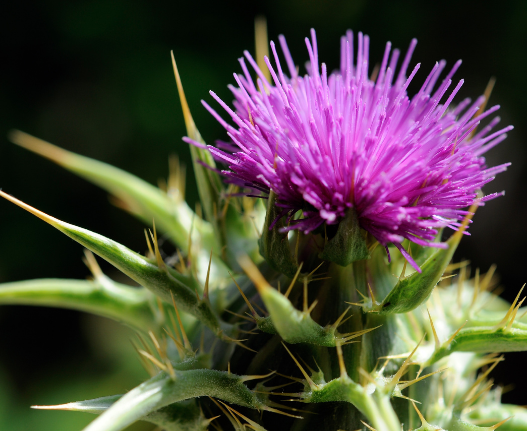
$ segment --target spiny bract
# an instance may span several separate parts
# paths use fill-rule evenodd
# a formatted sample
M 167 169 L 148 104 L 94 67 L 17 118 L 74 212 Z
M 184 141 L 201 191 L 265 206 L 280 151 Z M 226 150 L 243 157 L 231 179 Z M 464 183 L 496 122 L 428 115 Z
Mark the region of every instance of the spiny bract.
M 360 34 L 355 64 L 351 32 L 343 38 L 341 71 L 328 75 L 325 64 L 320 74 L 314 33 L 307 43 L 309 52 L 308 76 L 301 78 L 281 37 L 290 77 L 285 77 L 272 44 L 278 72 L 265 60 L 274 81 L 246 54 L 258 76 L 259 92 L 242 60 L 243 76 L 236 75 L 235 112 L 218 99 L 239 128 L 230 126 L 211 110 L 228 131 L 231 143 L 222 145 L 225 152 L 205 145 L 189 112 L 176 65 L 173 61 L 203 212 L 190 209 L 184 199 L 184 171 L 175 164 L 166 190 L 158 189 L 117 168 L 71 153 L 19 131 L 10 135 L 14 142 L 54 161 L 111 192 L 127 210 L 154 227 L 146 236 L 149 252 L 143 256 L 110 239 L 56 219 L 0 191 L 1 196 L 32 213 L 89 249 L 85 256 L 94 280 L 35 280 L 1 285 L 0 303 L 50 305 L 82 310 L 115 319 L 136 330 L 143 342 L 136 350 L 152 377 L 124 395 L 101 394 L 101 398 L 42 408 L 83 411 L 99 415 L 85 431 L 118 431 L 141 419 L 168 431 L 237 430 L 455 430 L 527 430 L 527 415 L 522 408 L 500 403 L 500 388 L 493 389 L 489 373 L 503 359 L 499 352 L 527 350 L 527 319 L 518 298 L 510 305 L 492 293 L 494 269 L 470 279 L 467 263 L 451 264 L 452 256 L 478 205 L 484 201 L 478 189 L 506 165 L 486 169 L 481 154 L 503 139 L 508 128 L 489 134 L 497 119 L 477 131 L 478 122 L 496 108 L 484 112 L 484 98 L 449 107 L 459 85 L 440 106 L 458 62 L 434 93 L 444 62 L 438 62 L 415 97 L 405 95 L 409 79 L 405 77 L 414 41 L 394 82 L 398 52 L 388 47 L 376 79 L 368 77 L 368 38 Z M 102 273 L 92 253 L 106 260 L 141 285 L 136 288 L 114 282 Z M 166 262 L 158 246 L 156 227 L 172 240 L 179 252 Z M 448 240 L 441 242 L 441 228 L 449 226 L 457 230 Z M 230 170 L 219 172 L 211 154 L 229 164 Z M 227 187 L 220 181 L 222 173 L 232 180 Z M 459 270 L 454 284 L 447 276 Z

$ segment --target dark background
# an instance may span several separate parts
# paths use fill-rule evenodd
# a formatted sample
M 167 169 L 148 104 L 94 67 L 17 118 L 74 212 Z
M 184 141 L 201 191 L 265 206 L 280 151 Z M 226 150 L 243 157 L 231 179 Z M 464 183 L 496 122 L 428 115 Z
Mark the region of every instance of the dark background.
M 237 60 L 245 48 L 254 51 L 253 23 L 255 15 L 266 14 L 271 40 L 284 33 L 297 65 L 307 60 L 304 38 L 313 26 L 317 31 L 320 58 L 332 69 L 338 67 L 339 37 L 349 28 L 371 35 L 370 65 L 380 62 L 386 41 L 404 50 L 413 36 L 420 40 L 411 64 L 423 64 L 409 92 L 418 88 L 436 61 L 445 58 L 450 66 L 461 57 L 464 62 L 456 77 L 466 81 L 456 100 L 481 94 L 492 75 L 498 80 L 489 105 L 501 104 L 502 125 L 515 125 L 507 140 L 486 155 L 490 166 L 511 160 L 512 166 L 484 189 L 487 193 L 504 190 L 508 193 L 477 211 L 471 237 L 463 239 L 456 259 L 467 258 L 484 272 L 495 262 L 505 289 L 503 296 L 511 300 L 526 280 L 527 239 L 525 190 L 526 132 L 524 115 L 527 92 L 527 2 L 522 0 L 437 2 L 380 0 L 372 2 L 355 0 L 194 1 L 85 0 L 81 1 L 47 0 L 35 2 L 21 0 L 3 4 L 0 31 L 0 187 L 28 203 L 59 218 L 110 237 L 137 251 L 145 251 L 143 225 L 109 204 L 106 193 L 54 165 L 6 141 L 9 128 L 21 129 L 65 148 L 115 165 L 154 183 L 167 175 L 167 157 L 175 152 L 189 165 L 188 149 L 181 139 L 185 132 L 168 52 L 174 50 L 193 116 L 206 141 L 211 142 L 225 133 L 199 103 L 211 88 L 226 101 L 232 100 L 226 86 L 234 81 L 231 73 L 240 71 Z M 27 411 L 28 404 L 61 402 L 123 391 L 138 383 L 139 377 L 126 381 L 126 366 L 138 373 L 135 365 L 116 362 L 115 348 L 131 351 L 125 334 L 104 321 L 70 311 L 12 306 L 0 308 L 0 402 L 0 424 L 7 423 L 9 430 L 38 429 L 55 413 Z M 89 273 L 81 262 L 82 248 L 44 223 L 7 202 L 0 202 L 0 282 L 46 277 L 83 278 Z M 497 381 L 504 385 L 525 382 L 526 354 L 507 354 L 507 362 L 496 371 Z M 527 394 L 519 388 L 505 395 L 505 401 L 527 404 Z M 57 431 L 73 413 L 59 413 L 52 429 Z M 195 199 L 194 181 L 189 167 L 187 193 L 191 202 Z M 79 388 L 82 380 L 91 390 L 60 392 L 59 387 Z M 69 424 L 75 430 L 90 417 Z M 102 266 L 112 276 L 110 267 Z

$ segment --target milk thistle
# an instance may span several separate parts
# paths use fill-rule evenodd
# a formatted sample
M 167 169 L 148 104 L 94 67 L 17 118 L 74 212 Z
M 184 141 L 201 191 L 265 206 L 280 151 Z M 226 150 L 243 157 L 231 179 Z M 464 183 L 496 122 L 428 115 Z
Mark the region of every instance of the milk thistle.
M 341 62 L 339 71 L 329 74 L 324 63 L 319 67 L 316 37 L 313 29 L 310 40 L 305 38 L 309 54 L 308 75 L 299 77 L 283 35 L 280 40 L 290 76 L 284 75 L 274 42 L 271 46 L 276 66 L 266 57 L 264 61 L 273 79 L 270 83 L 249 53 L 244 54 L 258 76 L 256 86 L 244 61 L 240 59 L 243 75 L 234 75 L 239 88 L 231 87 L 235 99 L 233 111 L 211 91 L 212 96 L 228 113 L 238 128 L 231 127 L 204 101 L 205 106 L 226 129 L 233 143 L 221 146 L 227 151 L 211 146 L 207 147 L 217 160 L 229 165 L 230 171 L 222 171 L 236 185 L 276 195 L 277 205 L 290 220 L 300 210 L 303 215 L 282 230 L 300 229 L 307 234 L 323 224 L 330 226 L 340 223 L 348 211 L 353 211 L 361 227 L 385 247 L 390 243 L 396 246 L 418 271 L 417 266 L 401 245 L 404 239 L 423 246 L 447 247 L 445 243 L 433 242 L 440 228 L 447 226 L 456 228 L 467 213 L 465 209 L 475 202 L 478 190 L 498 173 L 504 171 L 508 163 L 487 170 L 481 155 L 504 139 L 511 126 L 489 134 L 498 122 L 498 117 L 477 134 L 473 133 L 481 120 L 495 112 L 500 106 L 495 106 L 475 117 L 485 97 L 478 98 L 472 105 L 468 99 L 449 109 L 464 80 L 459 81 L 444 103 L 439 104 L 452 84 L 452 77 L 462 62 L 458 61 L 435 89 L 445 65 L 444 61 L 436 64 L 415 96 L 408 98 L 407 89 L 421 65 L 416 65 L 407 79 L 406 75 L 417 40 L 413 40 L 397 73 L 398 50 L 391 51 L 391 43 L 387 43 L 382 63 L 375 79 L 368 78 L 369 54 L 369 37 L 359 33 L 357 58 L 353 53 L 353 34 L 350 30 L 341 40 Z M 478 199 L 482 203 L 499 195 L 495 193 Z
M 495 131 L 499 117 L 485 121 L 498 107 L 485 108 L 487 96 L 455 103 L 454 98 L 463 82 L 451 84 L 460 61 L 443 77 L 444 60 L 434 66 L 415 95 L 409 97 L 407 89 L 420 67 L 409 68 L 416 43 L 414 39 L 399 68 L 399 52 L 388 43 L 380 67 L 369 70 L 369 38 L 359 33 L 356 49 L 351 30 L 341 40 L 341 67 L 331 74 L 318 58 L 315 31 L 306 41 L 309 57 L 306 75 L 301 76 L 281 35 L 279 40 L 288 70 L 284 72 L 274 42 L 270 43 L 274 64 L 261 52 L 240 60 L 242 74 L 235 74 L 234 109 L 210 92 L 230 118 L 230 123 L 204 101 L 204 105 L 225 128 L 229 138 L 212 146 L 204 143 L 190 114 L 174 58 L 173 64 L 202 206 L 193 211 L 184 200 L 184 170 L 174 161 L 166 189 L 158 189 L 114 167 L 66 151 L 19 131 L 10 135 L 14 142 L 52 160 L 108 190 L 130 212 L 153 227 L 145 232 L 148 250 L 145 257 L 108 238 L 56 219 L 1 191 L 0 195 L 35 215 L 83 245 L 93 280 L 36 280 L 0 285 L 0 303 L 50 305 L 79 309 L 115 319 L 135 329 L 141 341 L 135 349 L 152 377 L 124 395 L 101 394 L 101 398 L 52 406 L 33 407 L 82 411 L 99 415 L 86 431 L 118 431 L 141 419 L 169 431 L 202 431 L 208 429 L 299 430 L 441 430 L 458 431 L 527 429 L 527 415 L 522 408 L 500 403 L 500 388 L 493 389 L 489 374 L 503 359 L 499 352 L 527 350 L 527 321 L 519 295 L 511 305 L 492 293 L 494 268 L 471 279 L 467 262 L 451 263 L 453 255 L 477 208 L 502 193 L 483 194 L 480 189 L 509 164 L 488 168 L 482 155 L 504 139 L 511 126 Z M 117 283 L 102 274 L 92 253 L 110 262 L 141 286 L 131 287 Z M 177 255 L 167 260 L 158 246 L 156 227 L 177 246 Z M 442 239 L 444 227 L 455 230 L 448 239 Z M 256 25 L 262 47 L 263 27 Z

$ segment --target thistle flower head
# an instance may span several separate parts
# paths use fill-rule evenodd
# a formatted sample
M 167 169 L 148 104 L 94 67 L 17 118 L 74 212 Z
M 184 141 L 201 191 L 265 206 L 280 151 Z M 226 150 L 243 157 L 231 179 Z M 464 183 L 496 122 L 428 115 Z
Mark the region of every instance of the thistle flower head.
M 453 100 L 463 83 L 463 79 L 453 86 L 452 77 L 462 62 L 457 62 L 444 78 L 440 78 L 446 63 L 442 60 L 434 66 L 415 95 L 409 97 L 407 89 L 419 69 L 419 63 L 406 75 L 417 40 L 413 39 L 399 69 L 399 51 L 388 42 L 376 77 L 369 77 L 369 37 L 359 32 L 356 55 L 351 31 L 341 38 L 341 69 L 330 73 L 324 63 L 319 63 L 315 33 L 312 29 L 311 39 L 306 38 L 309 59 L 306 76 L 300 76 L 283 37 L 279 38 L 287 69 L 283 69 L 274 42 L 271 47 L 275 65 L 265 58 L 272 80 L 268 81 L 249 53 L 240 62 L 243 73 L 234 75 L 238 87 L 230 87 L 235 98 L 233 110 L 211 91 L 213 97 L 229 115 L 234 125 L 228 124 L 207 102 L 202 103 L 227 131 L 231 142 L 208 147 L 214 157 L 230 167 L 222 172 L 231 182 L 266 194 L 273 190 L 284 215 L 290 218 L 288 229 L 299 229 L 308 233 L 325 223 L 331 225 L 339 223 L 351 207 L 357 212 L 360 226 L 385 246 L 392 242 L 415 267 L 416 265 L 400 244 L 405 238 L 422 246 L 446 247 L 445 243 L 433 242 L 440 228 L 447 226 L 455 229 L 476 199 L 482 203 L 499 195 L 495 193 L 478 198 L 478 190 L 509 164 L 487 168 L 482 154 L 503 140 L 511 126 L 493 132 L 500 119 L 496 116 L 482 129 L 475 131 L 481 120 L 495 112 L 500 106 L 495 106 L 482 113 L 478 112 L 486 99 L 482 95 L 473 104 L 468 98 L 454 106 Z M 257 75 L 256 81 L 252 79 L 246 60 Z M 292 219 L 300 209 L 303 216 Z

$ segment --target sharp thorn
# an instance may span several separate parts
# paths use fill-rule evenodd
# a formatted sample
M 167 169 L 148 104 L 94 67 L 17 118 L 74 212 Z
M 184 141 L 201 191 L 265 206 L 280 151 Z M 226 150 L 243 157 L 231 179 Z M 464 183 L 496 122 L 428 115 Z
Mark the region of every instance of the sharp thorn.
M 363 421 L 361 419 L 361 423 L 363 423 L 363 425 L 364 425 L 369 429 L 373 431 L 377 431 L 377 430 Z
M 445 344 L 445 348 L 446 347 L 452 343 L 456 336 L 463 328 L 468 322 L 468 320 L 466 320 L 456 331 L 447 341 Z
M 306 278 L 304 278 L 303 283 L 303 312 L 308 314 L 307 312 L 308 308 L 308 283 Z
M 204 299 L 209 297 L 209 283 L 210 273 L 212 258 L 213 249 L 211 249 L 208 266 L 205 284 L 203 294 Z
M 417 407 L 414 401 L 412 401 L 412 404 L 418 415 L 422 423 L 422 427 L 427 427 L 428 425 L 427 421 L 426 420 L 422 414 Z
M 225 311 L 235 316 L 246 320 L 252 323 L 256 323 L 255 322 L 254 318 L 253 318 L 236 313 L 230 310 L 226 309 Z
M 429 311 L 427 307 L 427 311 L 433 334 L 435 343 L 435 349 L 436 351 L 440 349 L 441 345 L 431 316 Z
M 85 258 L 83 260 L 86 265 L 96 280 L 104 276 L 104 275 L 96 259 L 91 251 L 87 249 L 84 249 Z
M 377 381 L 365 370 L 361 367 L 358 368 L 359 373 L 371 383 L 372 383 L 377 387 L 379 387 L 379 385 Z
M 177 319 L 179 324 L 179 328 L 181 332 L 185 348 L 189 350 L 193 349 L 192 348 L 181 320 L 174 296 L 172 292 L 171 291 L 171 295 L 173 304 L 176 314 Z
M 406 388 L 426 378 L 435 374 L 440 373 L 446 370 L 449 367 L 444 367 L 446 368 L 441 369 L 417 378 L 402 384 L 398 384 L 398 386 L 401 391 Z
M 303 263 L 304 262 L 300 263 L 298 268 L 289 286 L 284 295 L 287 299 L 298 278 L 302 268 L 303 264 Z
M 379 325 L 379 326 L 362 330 L 350 333 L 342 334 L 341 335 L 343 341 L 347 342 L 352 339 L 356 338 L 365 334 L 381 327 L 383 325 Z
M 257 267 L 247 255 L 243 255 L 238 258 L 238 262 L 242 268 L 246 273 L 251 280 L 255 285 L 260 294 L 267 289 L 272 288 L 269 284 L 265 279 Z
M 507 418 L 494 425 L 488 428 L 493 431 L 495 430 L 509 420 L 514 416 L 511 416 Z
M 311 314 L 311 313 L 318 303 L 318 300 L 315 300 L 311 305 L 306 311 L 306 314 Z
M 160 369 L 166 372 L 168 371 L 166 365 L 159 361 L 159 360 L 149 353 L 145 351 L 140 349 L 139 352 L 140 354 L 144 356 L 148 359 Z
M 371 287 L 369 283 L 368 282 L 368 286 L 372 302 L 372 304 L 376 304 L 377 303 Z
M 512 315 L 515 309 L 517 303 L 522 292 L 525 287 L 526 284 L 524 284 L 518 293 L 515 299 L 511 305 L 508 311 L 502 320 L 495 327 L 496 329 L 503 328 L 506 326 L 509 321 L 510 316 Z
M 233 275 L 229 272 L 229 274 L 241 295 L 251 312 L 255 317 L 259 317 L 255 310 L 243 291 L 239 285 L 236 281 Z
M 276 373 L 276 371 L 271 371 L 271 372 L 265 375 L 251 375 L 243 376 L 241 377 L 241 381 L 244 382 L 257 379 L 264 379 Z
M 283 412 L 279 410 L 268 406 L 264 406 L 263 408 L 264 410 L 272 412 L 286 416 L 299 419 L 303 419 L 303 417 L 302 416 L 294 415 L 289 413 Z
M 282 341 L 282 344 L 286 350 L 292 358 L 304 376 L 309 385 L 312 389 L 317 388 L 317 386 L 306 372 L 304 369 L 297 360 L 284 343 Z
M 366 303 L 368 300 L 368 298 L 361 292 L 357 289 L 356 290 Z
M 344 319 L 344 317 L 348 312 L 351 308 L 351 306 L 347 308 L 339 317 L 331 326 L 332 329 L 335 330 L 344 323 L 350 318 L 353 316 L 351 315 Z
M 310 278 L 325 262 L 324 261 L 322 262 L 312 271 L 308 274 L 306 278 Z
M 344 360 L 343 352 L 342 349 L 341 344 L 337 343 L 336 347 L 339 365 L 340 374 L 340 378 L 344 379 L 348 377 L 348 376 Z
M 144 231 L 147 244 L 148 249 L 151 256 L 153 258 L 155 257 L 155 253 L 154 252 L 149 238 L 147 229 L 145 227 Z
M 155 256 L 157 264 L 160 270 L 162 270 L 166 271 L 167 269 L 160 252 L 158 243 L 156 227 L 155 226 L 155 221 L 153 219 L 153 236 L 151 231 L 150 233 L 154 246 Z
M 394 375 L 389 384 L 393 388 L 399 381 L 402 376 L 406 370 L 412 357 L 424 339 L 424 334 L 423 336 L 417 345 L 403 363 L 395 375 Z

